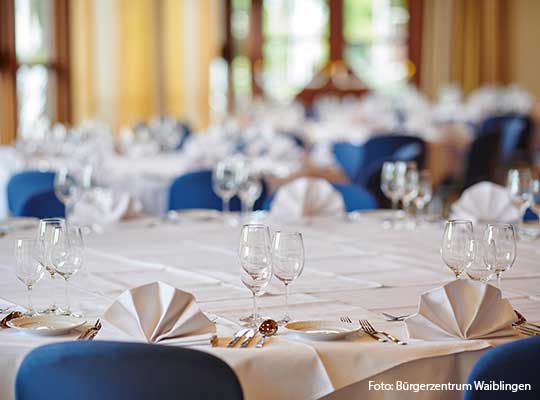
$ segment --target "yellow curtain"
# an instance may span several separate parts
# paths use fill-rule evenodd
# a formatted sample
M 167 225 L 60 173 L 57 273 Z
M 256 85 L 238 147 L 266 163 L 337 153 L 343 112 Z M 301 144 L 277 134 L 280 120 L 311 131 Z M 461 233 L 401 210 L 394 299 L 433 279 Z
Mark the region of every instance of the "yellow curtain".
M 450 79 L 454 82 L 460 83 L 466 93 L 483 84 L 490 83 L 504 83 L 506 79 L 504 66 L 505 56 L 505 34 L 504 30 L 505 24 L 503 20 L 504 0 L 452 0 L 452 18 L 451 58 Z

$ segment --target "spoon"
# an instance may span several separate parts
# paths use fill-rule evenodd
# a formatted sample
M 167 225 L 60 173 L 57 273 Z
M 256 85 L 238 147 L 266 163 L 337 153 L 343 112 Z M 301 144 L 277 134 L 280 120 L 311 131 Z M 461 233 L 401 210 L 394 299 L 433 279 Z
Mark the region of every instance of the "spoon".
M 255 347 L 257 348 L 261 348 L 264 346 L 266 338 L 272 336 L 276 334 L 278 330 L 278 323 L 274 320 L 270 319 L 266 319 L 268 320 L 263 321 L 259 327 L 259 332 L 262 336 L 262 337 L 257 343 Z

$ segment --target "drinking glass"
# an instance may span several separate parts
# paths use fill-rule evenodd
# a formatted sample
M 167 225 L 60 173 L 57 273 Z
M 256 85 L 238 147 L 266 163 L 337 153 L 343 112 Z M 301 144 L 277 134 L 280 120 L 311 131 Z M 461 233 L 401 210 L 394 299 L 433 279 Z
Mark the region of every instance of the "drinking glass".
M 85 166 L 78 177 L 73 171 L 70 171 L 65 167 L 60 168 L 55 175 L 54 184 L 55 195 L 65 206 L 65 213 L 66 217 L 68 219 L 75 205 L 80 199 L 85 191 L 89 189 L 91 185 L 91 180 L 92 170 L 90 166 Z
M 238 195 L 241 201 L 242 205 L 242 212 L 244 216 L 248 216 L 252 213 L 254 205 L 256 201 L 260 196 L 262 192 L 262 184 L 258 176 L 252 172 L 248 172 L 243 175 L 240 181 L 238 188 Z
M 399 202 L 403 195 L 405 182 L 405 176 L 407 169 L 407 164 L 404 162 L 384 162 L 381 174 L 381 189 L 384 195 L 391 200 L 393 210 L 397 211 Z M 395 215 L 391 222 L 393 227 L 395 223 Z
M 488 224 L 484 231 L 484 261 L 486 265 L 497 277 L 497 287 L 501 289 L 501 276 L 503 272 L 511 268 L 515 261 L 517 250 L 515 233 L 514 228 L 511 224 Z
M 419 173 L 417 169 L 416 163 L 407 163 L 407 169 L 405 175 L 404 182 L 404 186 L 402 196 L 402 200 L 403 208 L 407 216 L 411 214 L 411 205 L 418 194 L 419 186 Z
M 65 232 L 66 228 L 66 223 L 64 219 L 60 218 L 49 218 L 45 219 L 41 219 L 38 226 L 37 243 L 40 259 L 42 263 L 53 280 L 56 278 L 56 268 L 52 259 L 52 248 L 54 236 L 60 234 L 55 231 Z M 55 313 L 57 310 L 57 304 L 53 290 L 52 303 L 47 309 L 42 312 L 46 313 Z
M 471 245 L 471 242 L 474 238 L 472 221 L 463 220 L 448 220 L 446 224 L 444 232 L 440 251 L 442 259 L 448 267 L 454 272 L 456 279 L 458 279 L 464 270 L 470 266 L 474 259 L 474 249 Z
M 230 209 L 230 200 L 238 192 L 238 167 L 232 158 L 218 163 L 213 170 L 212 179 L 212 185 L 214 192 L 223 200 L 223 213 L 229 213 Z
M 28 315 L 35 315 L 32 302 L 31 293 L 34 286 L 44 275 L 45 268 L 40 259 L 39 248 L 35 239 L 17 239 L 15 249 L 15 273 L 18 279 L 26 286 L 27 292 L 27 303 L 28 301 L 27 312 Z
M 257 224 L 249 224 L 243 226 L 241 231 L 239 249 L 239 257 L 242 270 L 241 278 L 244 285 L 252 292 L 253 298 L 253 314 L 240 320 L 252 326 L 256 326 L 261 319 L 258 313 L 257 296 L 261 296 L 264 292 L 272 277 L 272 268 L 270 246 L 270 235 L 268 226 Z
M 486 283 L 490 280 L 494 273 L 488 268 L 484 262 L 483 257 L 483 247 L 480 240 L 475 239 L 470 241 L 470 250 L 473 255 L 473 262 L 466 268 L 465 272 L 468 277 L 473 280 L 482 282 Z
M 72 312 L 70 308 L 69 287 L 68 281 L 83 267 L 84 251 L 84 244 L 82 230 L 78 227 L 72 226 L 68 226 L 65 236 L 57 226 L 54 233 L 52 248 L 52 262 L 55 267 L 55 272 L 64 279 L 65 306 L 58 312 L 62 315 L 81 316 Z
M 285 314 L 279 322 L 283 324 L 288 323 L 291 319 L 289 313 L 288 299 L 289 291 L 289 285 L 301 275 L 304 267 L 304 248 L 303 239 L 301 233 L 295 232 L 286 232 L 278 231 L 273 235 L 271 252 L 273 273 L 285 286 Z
M 419 177 L 418 187 L 418 191 L 417 195 L 414 200 L 415 205 L 417 214 L 417 222 L 421 220 L 421 217 L 425 214 L 426 206 L 431 202 L 433 194 L 433 189 L 432 184 L 431 175 L 429 171 L 425 170 L 426 171 L 422 171 Z
M 507 177 L 507 189 L 512 199 L 513 204 L 520 208 L 522 218 L 527 209 L 531 205 L 532 199 L 532 189 L 533 181 L 531 171 L 528 169 L 509 169 Z

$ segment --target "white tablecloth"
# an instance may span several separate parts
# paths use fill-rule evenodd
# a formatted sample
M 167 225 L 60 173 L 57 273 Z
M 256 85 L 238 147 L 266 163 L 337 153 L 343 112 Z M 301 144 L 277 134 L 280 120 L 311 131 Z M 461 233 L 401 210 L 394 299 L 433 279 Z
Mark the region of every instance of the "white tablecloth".
M 399 314 L 414 312 L 421 293 L 451 279 L 452 274 L 441 262 L 438 250 L 442 231 L 440 226 L 421 227 L 414 231 L 384 231 L 378 222 L 366 219 L 359 222 L 321 220 L 285 228 L 303 231 L 305 240 L 306 262 L 304 273 L 292 286 L 291 313 L 295 319 L 337 319 L 345 314 L 354 319 L 367 318 L 378 328 L 383 328 L 402 338 L 407 337 L 404 323 L 387 322 L 379 315 L 383 311 Z M 146 218 L 110 228 L 105 234 L 87 237 L 87 259 L 84 273 L 74 280 L 73 303 L 93 321 L 122 290 L 147 282 L 160 280 L 193 293 L 204 311 L 216 316 L 221 347 L 238 327 L 237 318 L 250 313 L 251 301 L 249 291 L 241 285 L 236 254 L 239 228 L 228 227 L 219 222 L 181 222 L 177 224 L 150 224 Z M 218 347 L 207 350 L 226 361 L 238 375 L 247 399 L 315 399 L 327 396 L 331 398 L 417 398 L 414 392 L 386 392 L 369 390 L 369 381 L 428 383 L 464 382 L 472 365 L 481 352 L 495 342 L 485 341 L 435 342 L 412 342 L 405 346 L 378 343 L 367 337 L 357 337 L 338 342 L 299 342 L 282 334 L 270 339 L 264 349 L 230 349 Z M 540 267 L 536 261 L 540 251 L 536 244 L 520 243 L 517 262 L 503 279 L 504 294 L 531 321 L 540 321 Z M 13 384 L 18 366 L 28 351 L 37 346 L 56 339 L 33 338 L 8 329 L 0 332 L 0 399 L 10 399 L 13 395 Z M 11 270 L 14 233 L 0 239 L 0 298 L 23 305 L 26 295 Z M 283 314 L 283 289 L 276 280 L 259 302 L 263 313 L 277 319 Z M 45 278 L 36 289 L 36 302 L 45 305 L 53 293 L 62 291 Z M 461 392 L 422 392 L 424 398 L 461 398 Z M 272 223 L 271 228 L 284 228 Z

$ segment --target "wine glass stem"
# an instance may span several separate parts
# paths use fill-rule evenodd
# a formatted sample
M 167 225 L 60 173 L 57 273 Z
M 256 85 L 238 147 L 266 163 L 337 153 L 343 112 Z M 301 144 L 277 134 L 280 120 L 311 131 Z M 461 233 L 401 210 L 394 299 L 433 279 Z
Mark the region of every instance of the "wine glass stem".
M 230 197 L 224 197 L 223 200 L 223 213 L 228 214 L 230 210 Z
M 258 314 L 258 306 L 255 293 L 253 293 L 253 321 L 256 325 L 257 322 Z
M 289 317 L 289 304 L 288 300 L 289 294 L 289 288 L 288 284 L 285 283 L 285 319 Z
M 27 310 L 29 314 L 33 314 L 33 307 L 32 298 L 31 294 L 32 288 L 31 286 L 27 286 L 27 299 L 28 305 Z
M 65 310 L 68 314 L 70 310 L 70 306 L 69 287 L 68 280 L 66 279 L 63 280 L 65 281 L 64 288 L 65 307 Z
M 497 272 L 496 274 L 497 278 L 497 287 L 500 289 L 498 290 L 502 290 L 501 285 L 501 273 Z

